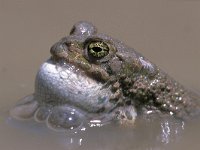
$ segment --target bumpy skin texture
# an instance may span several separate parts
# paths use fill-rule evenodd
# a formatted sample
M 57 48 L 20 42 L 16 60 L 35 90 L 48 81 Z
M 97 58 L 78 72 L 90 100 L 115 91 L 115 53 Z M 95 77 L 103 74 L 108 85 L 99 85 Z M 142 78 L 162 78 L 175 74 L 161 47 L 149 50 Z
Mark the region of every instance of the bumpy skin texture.
M 97 119 L 103 122 L 116 121 L 122 124 L 133 124 L 137 114 L 147 116 L 154 114 L 161 116 L 169 115 L 183 119 L 196 115 L 199 111 L 199 105 L 195 96 L 161 70 L 155 65 L 133 49 L 125 45 L 124 43 L 104 34 L 98 34 L 95 26 L 88 22 L 81 21 L 75 24 L 72 29 L 69 36 L 63 38 L 52 46 L 50 51 L 52 55 L 50 59 L 45 62 L 41 67 L 36 77 L 35 90 L 34 94 L 24 99 L 11 110 L 11 115 L 16 118 L 26 119 L 34 115 L 37 121 L 46 121 L 49 127 L 55 129 L 60 129 L 77 128 L 84 122 L 88 122 Z M 71 116 L 72 120 L 69 119 Z

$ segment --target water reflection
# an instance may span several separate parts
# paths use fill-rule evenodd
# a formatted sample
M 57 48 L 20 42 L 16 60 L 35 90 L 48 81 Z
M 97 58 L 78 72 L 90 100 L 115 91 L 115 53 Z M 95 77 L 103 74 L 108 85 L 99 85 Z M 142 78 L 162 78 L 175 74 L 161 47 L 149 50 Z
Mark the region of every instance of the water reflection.
M 161 123 L 162 131 L 162 142 L 165 143 L 169 143 L 170 130 L 169 123 L 167 122 L 163 123 Z
M 163 122 L 161 122 L 161 132 L 162 130 L 161 138 L 162 140 L 161 141 L 166 144 L 167 144 L 171 141 L 175 141 L 173 140 L 178 137 L 184 129 L 184 125 L 185 125 L 184 121 L 176 122 L 170 122 L 167 120 Z
M 117 126 L 116 124 L 102 125 L 100 120 L 91 120 L 89 124 L 78 131 L 74 131 L 69 134 L 69 132 L 65 132 L 65 136 L 68 141 L 66 141 L 67 146 L 71 145 L 72 149 L 82 149 L 80 150 L 89 149 L 95 149 L 112 150 L 121 149 L 128 150 L 137 149 L 141 150 L 160 149 L 167 149 L 167 147 L 180 142 L 185 129 L 185 122 L 181 120 L 177 120 L 171 117 L 165 118 L 159 118 L 151 120 L 142 119 L 138 119 L 134 127 L 125 127 Z
M 26 122 L 16 121 L 9 117 L 6 122 L 7 125 L 12 128 L 12 133 L 9 133 L 12 135 L 14 128 L 17 132 L 16 134 L 22 134 L 26 135 L 28 133 L 32 137 L 26 136 L 26 139 L 22 139 L 30 143 L 33 137 L 36 139 L 41 139 L 42 136 L 46 141 L 51 141 L 47 147 L 51 147 L 51 143 L 55 148 L 55 143 L 62 150 L 67 150 L 65 149 L 74 150 L 99 150 L 97 149 L 106 150 L 134 150 L 132 149 L 141 150 L 153 150 L 172 149 L 170 148 L 177 144 L 178 145 L 184 144 L 184 140 L 189 137 L 184 137 L 185 132 L 187 132 L 188 126 L 188 122 L 185 122 L 182 120 L 175 119 L 171 116 L 167 117 L 143 118 L 137 118 L 134 127 L 124 127 L 114 124 L 109 124 L 103 125 L 102 121 L 97 119 L 91 120 L 86 124 L 77 129 L 75 128 L 62 132 L 57 132 L 50 130 L 42 123 L 40 124 L 34 121 L 34 120 Z M 32 141 L 33 145 L 37 144 L 37 140 Z M 197 139 L 200 137 L 198 134 Z M 27 143 L 23 143 L 22 146 L 25 144 Z

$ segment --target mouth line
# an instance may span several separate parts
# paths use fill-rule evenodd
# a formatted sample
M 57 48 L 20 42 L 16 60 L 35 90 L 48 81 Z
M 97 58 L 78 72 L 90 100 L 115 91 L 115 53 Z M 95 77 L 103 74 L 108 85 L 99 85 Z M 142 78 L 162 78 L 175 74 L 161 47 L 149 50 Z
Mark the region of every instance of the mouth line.
M 50 63 L 57 66 L 61 67 L 65 67 L 66 65 L 67 69 L 69 67 L 74 70 L 77 71 L 76 73 L 80 72 L 83 75 L 85 75 L 97 81 L 98 82 L 103 83 L 107 82 L 110 78 L 110 76 L 107 72 L 107 71 L 100 67 L 99 65 L 83 61 L 83 60 L 75 58 L 73 59 L 60 58 L 58 59 L 54 57 L 51 57 L 49 60 Z

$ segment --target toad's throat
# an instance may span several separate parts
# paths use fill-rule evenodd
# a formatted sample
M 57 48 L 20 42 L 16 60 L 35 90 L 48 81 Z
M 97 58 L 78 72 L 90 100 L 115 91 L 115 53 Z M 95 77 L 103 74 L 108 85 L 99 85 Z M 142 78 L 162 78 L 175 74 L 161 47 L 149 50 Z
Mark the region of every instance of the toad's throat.
M 55 104 L 64 104 L 66 103 L 74 105 L 89 112 L 95 112 L 102 108 L 106 108 L 109 109 L 112 107 L 110 103 L 108 103 L 111 92 L 108 88 L 102 88 L 103 84 L 92 79 L 75 67 L 69 64 L 63 67 L 63 66 L 56 65 L 50 60 L 49 60 L 42 65 L 38 73 L 36 78 L 35 91 L 36 95 L 35 95 L 39 102 L 43 103 L 48 101 L 48 103 L 51 102 Z

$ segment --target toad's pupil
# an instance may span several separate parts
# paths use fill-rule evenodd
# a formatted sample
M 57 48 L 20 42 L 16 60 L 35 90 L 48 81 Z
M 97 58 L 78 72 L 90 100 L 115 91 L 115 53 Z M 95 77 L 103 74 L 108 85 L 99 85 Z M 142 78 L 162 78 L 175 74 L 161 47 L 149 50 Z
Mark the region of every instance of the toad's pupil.
M 99 52 L 102 51 L 102 48 L 98 47 L 94 47 L 91 49 L 95 52 Z

